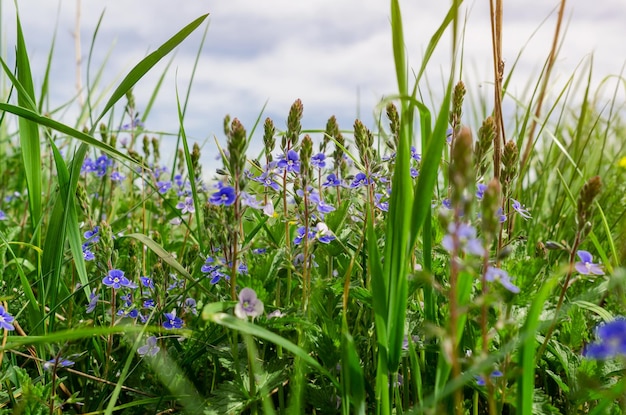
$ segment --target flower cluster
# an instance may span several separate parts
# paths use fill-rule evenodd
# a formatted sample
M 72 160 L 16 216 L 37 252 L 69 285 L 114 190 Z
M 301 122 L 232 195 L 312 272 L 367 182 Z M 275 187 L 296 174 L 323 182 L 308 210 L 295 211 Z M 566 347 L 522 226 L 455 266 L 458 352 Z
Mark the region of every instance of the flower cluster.
M 626 318 L 620 317 L 612 321 L 603 324 L 597 327 L 596 332 L 597 342 L 587 346 L 583 353 L 585 357 L 602 360 L 614 358 L 620 356 L 626 356 Z

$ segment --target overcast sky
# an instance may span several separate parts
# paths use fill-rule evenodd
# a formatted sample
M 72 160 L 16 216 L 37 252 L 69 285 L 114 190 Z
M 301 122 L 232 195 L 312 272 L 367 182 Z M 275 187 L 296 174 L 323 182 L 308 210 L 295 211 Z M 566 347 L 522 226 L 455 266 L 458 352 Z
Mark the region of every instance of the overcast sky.
M 240 118 L 249 129 L 267 100 L 265 115 L 273 118 L 277 127 L 283 130 L 290 105 L 298 97 L 304 102 L 304 128 L 323 129 L 329 115 L 336 115 L 342 128 L 350 129 L 358 113 L 367 125 L 373 126 L 372 112 L 382 97 L 396 92 L 389 19 L 389 2 L 381 0 L 268 0 L 264 1 L 238 0 L 217 1 L 201 0 L 83 0 L 81 24 L 82 57 L 86 60 L 98 19 L 104 13 L 95 44 L 92 71 L 93 75 L 108 55 L 100 90 L 115 84 L 136 63 L 188 23 L 205 13 L 210 12 L 208 33 L 195 78 L 185 125 L 188 135 L 206 144 L 203 157 L 211 170 L 216 151 L 214 136 L 223 142 L 223 118 L 225 114 Z M 569 77 L 594 55 L 594 85 L 609 74 L 619 74 L 626 59 L 626 2 L 622 0 L 569 0 L 567 4 L 567 35 L 554 71 L 553 92 L 557 93 Z M 57 27 L 56 42 L 51 75 L 51 109 L 60 106 L 75 96 L 75 57 L 73 32 L 76 19 L 76 0 L 19 0 L 20 14 L 36 82 L 41 83 L 52 38 Z M 534 83 L 549 51 L 556 19 L 557 0 L 510 0 L 505 2 L 503 52 L 508 70 L 523 49 L 509 92 L 521 100 Z M 491 98 L 491 49 L 487 1 L 465 1 L 463 8 L 467 21 L 464 49 L 464 79 L 471 90 Z M 204 25 L 178 49 L 146 126 L 149 130 L 177 132 L 175 86 L 184 95 L 201 39 Z M 410 66 L 417 70 L 429 39 L 445 15 L 449 2 L 441 0 L 401 1 Z M 450 68 L 449 38 L 445 38 L 428 71 L 429 86 L 436 94 Z M 4 53 L 12 63 L 15 38 L 15 12 L 13 2 L 3 1 L 2 6 L 2 30 Z M 139 112 L 145 106 L 165 65 L 161 65 L 134 89 Z M 74 110 L 70 109 L 62 121 L 72 125 Z M 260 138 L 251 148 L 260 148 Z M 515 105 L 511 97 L 506 105 Z

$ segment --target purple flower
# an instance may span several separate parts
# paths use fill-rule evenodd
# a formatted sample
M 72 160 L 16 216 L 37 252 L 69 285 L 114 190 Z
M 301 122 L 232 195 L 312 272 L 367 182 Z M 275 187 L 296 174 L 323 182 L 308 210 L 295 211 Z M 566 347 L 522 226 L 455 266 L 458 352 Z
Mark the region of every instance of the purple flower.
M 181 202 L 177 203 L 176 208 L 181 210 L 181 214 L 190 213 L 191 213 L 195 212 L 195 208 L 193 198 L 191 197 L 186 197 L 184 201 L 185 202 Z
M 355 176 L 353 180 L 350 184 L 350 188 L 358 188 L 362 186 L 368 185 L 372 183 L 372 180 L 367 177 L 365 173 L 360 172 L 355 175 Z
M 333 236 L 331 232 L 326 224 L 322 222 L 318 222 L 316 226 L 316 232 L 315 236 L 316 236 L 319 242 L 326 244 L 330 243 L 332 240 L 336 239 L 334 235 Z
M 87 246 L 83 244 L 82 249 L 83 247 L 83 256 L 85 261 L 91 261 L 95 259 L 95 255 Z
M 199 314 L 198 313 L 196 308 L 197 304 L 195 300 L 192 298 L 187 298 L 184 303 L 184 308 L 186 312 L 190 312 L 195 315 Z
M 241 204 L 244 206 L 248 206 L 255 209 L 262 209 L 263 205 L 258 201 L 254 195 L 251 195 L 246 192 L 242 191 L 240 194 Z
M 384 195 L 380 193 L 376 193 L 375 196 L 375 201 L 374 205 L 379 209 L 385 212 L 387 212 L 389 207 L 389 202 L 387 201 L 381 202 L 381 200 L 383 196 Z
M 119 181 L 123 181 L 126 177 L 118 171 L 113 171 L 115 172 L 112 172 L 110 177 L 112 181 L 119 182 Z
M 97 243 L 99 240 L 99 226 L 95 226 L 93 230 L 87 230 L 83 235 L 86 240 L 86 242 L 93 243 Z
M 143 301 L 143 308 L 147 309 L 151 309 L 155 307 L 155 301 L 152 299 L 147 299 Z
M 86 309 L 86 313 L 92 313 L 97 305 L 98 300 L 100 296 L 101 295 L 96 295 L 95 292 L 91 292 L 89 296 L 89 302 Z
M 321 153 L 317 153 L 311 157 L 311 165 L 316 168 L 321 169 L 327 166 L 325 161 L 326 157 L 325 154 Z
M 416 161 L 419 162 L 421 161 L 421 156 L 417 151 L 415 147 L 416 146 L 411 146 L 411 158 Z
M 9 314 L 8 311 L 7 312 L 1 304 L 0 307 L 0 328 L 10 331 L 14 330 L 13 321 L 14 321 L 14 317 Z
M 302 226 L 298 228 L 296 232 L 297 234 L 293 241 L 294 245 L 299 245 L 303 240 L 305 238 L 306 232 L 306 226 Z M 310 240 L 314 238 L 315 238 L 315 232 L 311 231 L 309 231 L 308 235 L 308 239 Z
M 157 189 L 157 191 L 161 194 L 165 194 L 172 186 L 172 182 L 170 181 L 157 181 L 156 185 Z
M 510 277 L 506 271 L 495 267 L 489 266 L 487 270 L 485 275 L 485 279 L 490 282 L 497 281 L 506 289 L 513 293 L 519 293 L 521 290 L 510 281 Z
M 243 319 L 247 319 L 247 317 L 251 317 L 255 318 L 263 314 L 264 309 L 264 305 L 262 301 L 257 298 L 257 294 L 253 289 L 249 288 L 243 288 L 239 294 L 239 301 L 235 307 L 235 315 L 239 318 Z
M 140 280 L 143 286 L 150 289 L 154 289 L 154 283 L 152 279 L 146 276 L 142 276 L 141 275 Z
M 7 217 L 4 211 L 0 210 L 0 221 L 8 220 L 7 219 Z
M 288 172 L 300 173 L 300 163 L 298 153 L 293 150 L 289 150 L 288 153 L 277 162 L 277 167 L 285 170 Z
M 510 198 L 513 202 L 512 206 L 513 208 L 522 218 L 527 219 L 531 218 L 531 216 L 527 209 L 518 201 L 514 199 Z
M 442 246 L 451 254 L 454 250 L 454 233 L 457 236 L 460 246 L 456 247 L 457 249 L 461 249 L 466 253 L 472 254 L 478 256 L 484 256 L 485 251 L 481 240 L 476 237 L 476 232 L 475 228 L 468 224 L 464 223 L 459 223 L 458 226 L 454 223 L 450 223 L 448 227 L 448 233 L 442 240 Z
M 173 329 L 178 329 L 182 328 L 184 323 L 182 319 L 176 316 L 176 311 L 175 309 L 170 313 L 164 313 L 165 320 L 163 323 L 163 327 L 168 330 Z
M 333 172 L 326 177 L 326 181 L 321 185 L 324 187 L 338 187 L 342 185 L 342 184 L 341 180 L 337 178 L 337 177 Z
M 578 256 L 581 261 L 576 263 L 575 266 L 576 270 L 581 274 L 586 275 L 592 275 L 590 274 L 599 275 L 604 275 L 604 271 L 599 265 L 592 262 L 592 255 L 587 251 L 582 250 L 578 250 L 577 253 Z
M 411 166 L 410 171 L 411 178 L 415 179 L 416 178 L 419 176 L 419 171 L 416 169 L 412 167 Z
M 262 184 L 267 188 L 269 187 L 276 191 L 280 190 L 280 186 L 279 185 L 274 179 L 275 175 L 272 173 L 266 171 L 259 176 L 253 179 L 253 180 L 258 182 Z
M 137 353 L 142 357 L 148 356 L 152 357 L 156 356 L 160 349 L 157 345 L 157 340 L 155 336 L 151 336 L 146 339 L 146 344 L 142 346 L 137 349 Z
M 479 386 L 484 386 L 486 385 L 486 381 L 482 375 L 477 375 L 476 377 L 475 375 L 476 383 Z M 492 378 L 497 378 L 503 376 L 502 372 L 498 370 L 494 370 L 490 375 L 489 377 Z
M 583 353 L 585 357 L 604 360 L 616 357 L 622 355 L 626 355 L 626 319 L 619 317 L 611 322 L 605 323 L 597 327 L 596 332 L 597 342 L 587 346 Z
M 229 186 L 222 187 L 216 192 L 211 195 L 209 202 L 216 205 L 221 205 L 230 206 L 235 202 L 236 198 L 235 189 Z
M 44 369 L 49 371 L 56 370 L 56 368 L 61 368 L 73 366 L 75 363 L 73 361 L 59 357 L 46 361 L 43 365 Z
M 482 200 L 484 193 L 487 188 L 487 185 L 480 183 L 478 183 L 477 186 L 476 194 L 476 198 L 479 200 Z
M 115 289 L 119 289 L 123 286 L 130 286 L 130 281 L 124 276 L 124 272 L 117 269 L 113 269 L 108 272 L 107 276 L 103 278 L 102 283 L 106 285 Z

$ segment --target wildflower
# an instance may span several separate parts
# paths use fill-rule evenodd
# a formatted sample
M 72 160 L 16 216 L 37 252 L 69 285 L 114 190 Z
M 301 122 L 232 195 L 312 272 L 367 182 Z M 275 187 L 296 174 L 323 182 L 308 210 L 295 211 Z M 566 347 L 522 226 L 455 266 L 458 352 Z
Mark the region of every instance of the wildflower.
M 527 219 L 531 218 L 531 216 L 527 209 L 518 201 L 514 199 L 510 199 L 513 201 L 512 207 L 522 218 Z
M 170 313 L 164 313 L 165 319 L 163 323 L 163 327 L 168 330 L 173 329 L 178 329 L 182 328 L 184 323 L 182 319 L 181 318 L 176 316 L 176 311 L 175 309 Z
M 487 185 L 480 183 L 477 184 L 476 197 L 478 201 L 482 200 L 485 190 L 487 190 Z
M 112 181 L 118 182 L 122 181 L 127 177 L 118 171 L 113 171 L 115 172 L 112 172 L 110 177 Z
M 244 206 L 248 206 L 255 209 L 262 209 L 263 207 L 259 201 L 257 200 L 255 196 L 242 191 L 240 195 L 241 200 L 241 204 Z
M 575 266 L 576 270 L 581 274 L 585 275 L 589 275 L 593 274 L 598 275 L 604 275 L 604 272 L 600 265 L 592 262 L 592 255 L 587 251 L 582 250 L 578 250 L 577 253 L 578 256 L 581 261 L 576 263 Z
M 317 231 L 315 235 L 317 238 L 319 242 L 326 244 L 330 243 L 332 240 L 336 239 L 335 236 L 330 233 L 330 231 L 328 227 L 325 223 L 321 222 L 319 222 L 316 226 Z
M 482 375 L 477 375 L 476 377 L 475 375 L 476 383 L 479 386 L 484 386 L 486 385 L 486 381 Z M 503 376 L 502 372 L 498 370 L 493 370 L 489 377 L 492 378 L 497 378 Z
M 258 255 L 263 254 L 267 252 L 267 249 L 265 248 L 255 248 L 254 250 L 253 248 L 251 252 L 256 255 Z
M 14 330 L 13 321 L 14 321 L 14 317 L 9 314 L 8 311 L 7 312 L 1 304 L 0 307 L 0 328 L 10 331 Z
M 293 150 L 289 150 L 286 156 L 283 156 L 277 163 L 277 167 L 283 169 L 288 172 L 300 173 L 300 164 L 299 157 L 298 153 Z
M 320 153 L 313 155 L 311 158 L 311 165 L 316 168 L 321 169 L 326 167 L 326 163 L 325 161 L 326 157 L 324 153 Z
M 83 256 L 85 261 L 91 261 L 95 259 L 95 254 L 89 249 L 87 244 L 83 244 L 82 246 Z
M 89 301 L 87 305 L 86 312 L 87 313 L 92 313 L 97 305 L 98 300 L 100 296 L 101 295 L 96 295 L 95 292 L 91 292 L 89 296 Z
M 260 183 L 264 185 L 265 188 L 271 188 L 276 191 L 280 190 L 280 186 L 279 185 L 274 179 L 274 174 L 266 171 L 259 176 L 255 178 L 253 178 L 253 180 Z
M 297 229 L 297 234 L 293 241 L 294 245 L 299 245 L 303 240 L 304 239 L 307 232 L 307 228 L 304 226 L 302 226 Z M 308 239 L 312 239 L 315 238 L 315 232 L 311 231 L 309 231 L 308 235 Z
M 222 187 L 216 192 L 211 195 L 209 202 L 216 205 L 221 205 L 230 206 L 235 202 L 236 198 L 235 189 L 229 186 Z
M 239 294 L 239 301 L 235 307 L 235 315 L 242 319 L 246 319 L 247 317 L 251 317 L 255 318 L 263 314 L 264 309 L 264 305 L 262 301 L 257 298 L 257 294 L 253 289 L 249 288 L 243 288 Z
M 268 201 L 263 207 L 263 213 L 267 216 L 271 218 L 271 217 L 275 217 L 279 216 L 275 213 L 274 206 L 272 200 L 268 200 Z
M 621 316 L 614 320 L 601 325 L 596 330 L 597 342 L 587 346 L 583 353 L 583 356 L 594 359 L 608 359 L 616 357 L 620 355 L 626 355 L 626 319 Z
M 419 171 L 416 169 L 412 167 L 411 166 L 410 171 L 411 178 L 415 179 L 416 178 L 419 176 Z
M 451 210 L 452 208 L 451 201 L 447 198 L 446 198 L 442 200 L 442 204 L 446 209 Z
M 185 202 L 181 202 L 177 203 L 176 208 L 181 210 L 181 214 L 190 213 L 191 213 L 195 212 L 195 208 L 194 204 L 193 199 L 192 197 L 186 197 L 184 201 Z
M 411 146 L 411 158 L 416 161 L 419 162 L 421 161 L 421 156 L 417 151 L 415 147 L 416 146 Z
M 97 243 L 100 239 L 99 235 L 99 231 L 100 227 L 99 226 L 95 226 L 93 230 L 87 230 L 83 235 L 86 240 L 86 243 L 92 243 L 90 244 Z
M 0 210 L 0 221 L 8 220 L 7 219 L 7 217 L 4 211 Z
M 267 315 L 267 319 L 276 318 L 284 317 L 286 315 L 280 311 L 282 310 L 277 309 Z
M 355 175 L 355 176 L 352 182 L 349 186 L 351 187 L 349 188 L 358 188 L 362 186 L 371 184 L 372 180 L 371 179 L 367 177 L 365 173 L 360 172 Z
M 154 283 L 152 279 L 146 276 L 142 276 L 141 275 L 140 280 L 143 286 L 150 289 L 154 289 Z
M 626 169 L 626 155 L 619 160 L 618 165 L 620 167 Z
M 333 172 L 326 177 L 326 181 L 321 185 L 324 187 L 336 187 L 341 186 L 342 182 Z
M 143 308 L 147 309 L 151 309 L 155 307 L 155 302 L 154 300 L 149 298 L 143 301 Z
M 498 281 L 503 287 L 513 293 L 519 293 L 521 290 L 510 281 L 510 277 L 506 271 L 495 267 L 489 266 L 487 270 L 485 275 L 485 279 L 490 282 L 494 281 Z
M 385 212 L 387 212 L 389 207 L 389 201 L 381 202 L 381 200 L 383 196 L 384 195 L 380 193 L 376 193 L 375 196 L 375 201 L 374 205 L 379 209 Z
M 124 272 L 117 269 L 113 269 L 108 272 L 107 276 L 103 278 L 102 283 L 106 285 L 115 289 L 118 289 L 124 286 L 126 287 L 130 285 L 130 281 L 124 276 Z
M 326 203 L 322 200 L 321 199 L 319 193 L 316 191 L 312 191 L 309 196 L 309 200 L 316 206 L 318 212 L 322 215 L 334 211 L 335 209 L 333 206 Z
M 448 233 L 442 240 L 442 246 L 450 253 L 452 253 L 454 249 L 454 234 L 458 238 L 460 246 L 456 248 L 461 248 L 463 252 L 479 256 L 484 256 L 485 251 L 481 240 L 476 237 L 476 231 L 474 227 L 465 223 L 459 223 L 458 225 L 454 223 L 450 223 L 448 227 Z
M 106 173 L 108 168 L 109 167 L 113 165 L 113 160 L 112 160 L 104 154 L 103 154 L 96 159 L 93 165 L 94 171 L 95 171 L 97 176 L 99 177 L 103 177 Z
M 152 357 L 156 356 L 160 349 L 157 345 L 157 340 L 155 336 L 151 336 L 146 339 L 146 344 L 142 346 L 137 349 L 137 353 L 142 357 L 148 356 Z
M 72 361 L 64 358 L 58 357 L 47 361 L 43 364 L 43 368 L 46 370 L 51 371 L 56 369 L 57 368 L 61 368 L 73 366 L 76 363 Z
M 168 192 L 167 191 L 171 189 L 172 185 L 172 182 L 170 181 L 157 181 L 156 185 L 157 189 L 157 190 L 160 194 L 164 194 Z
M 184 306 L 186 312 L 190 312 L 195 315 L 199 314 L 196 308 L 197 304 L 195 300 L 192 298 L 187 298 L 184 303 L 185 304 L 185 308 Z

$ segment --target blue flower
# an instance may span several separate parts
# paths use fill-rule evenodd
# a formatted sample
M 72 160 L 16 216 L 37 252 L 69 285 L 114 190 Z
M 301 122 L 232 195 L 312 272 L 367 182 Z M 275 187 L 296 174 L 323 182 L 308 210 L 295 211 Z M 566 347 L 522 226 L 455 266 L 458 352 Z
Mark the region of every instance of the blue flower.
M 257 294 L 253 289 L 249 288 L 243 288 L 239 294 L 239 301 L 235 307 L 235 315 L 242 319 L 247 319 L 247 317 L 251 317 L 255 318 L 263 314 L 264 310 L 264 305 L 262 301 L 257 298 Z
M 60 368 L 69 367 L 73 366 L 76 363 L 72 361 L 64 358 L 59 357 L 46 361 L 43 365 L 44 369 L 49 371 L 56 370 L 56 368 Z
M 512 206 L 513 208 L 522 218 L 527 219 L 531 218 L 531 216 L 527 209 L 518 201 L 514 199 L 510 198 L 513 202 Z
M 142 357 L 148 356 L 152 357 L 156 355 L 160 350 L 160 348 L 157 344 L 157 340 L 155 336 L 151 336 L 146 339 L 146 344 L 142 346 L 137 349 L 137 353 Z
M 0 210 L 0 221 L 8 220 L 7 219 L 7 217 L 4 211 Z
M 419 176 L 419 171 L 416 169 L 412 167 L 411 166 L 410 171 L 411 178 L 415 179 L 416 178 Z
M 142 276 L 141 275 L 140 280 L 143 286 L 150 289 L 154 289 L 154 283 L 152 279 L 146 276 Z
M 277 167 L 285 170 L 288 172 L 300 173 L 300 163 L 298 153 L 293 150 L 289 150 L 287 154 L 280 159 L 277 163 Z
M 485 275 L 485 279 L 490 282 L 494 281 L 498 281 L 503 287 L 513 293 L 519 293 L 521 290 L 510 281 L 510 277 L 506 271 L 495 267 L 489 266 L 487 270 Z
M 98 300 L 100 296 L 101 295 L 96 295 L 95 292 L 91 292 L 89 296 L 89 303 L 87 304 L 86 313 L 92 313 L 97 305 Z
M 253 180 L 262 184 L 263 184 L 265 188 L 271 188 L 276 191 L 280 190 L 280 186 L 279 185 L 274 179 L 275 175 L 274 174 L 267 171 L 266 171 L 259 176 L 253 179 Z
M 415 147 L 416 146 L 411 146 L 411 158 L 416 161 L 419 162 L 421 161 L 421 156 L 417 151 Z
M 82 246 L 84 260 L 87 261 L 91 261 L 95 259 L 95 255 L 84 243 Z
M 182 319 L 176 316 L 176 311 L 175 309 L 170 313 L 164 313 L 165 320 L 163 323 L 163 327 L 168 330 L 173 329 L 178 329 L 182 328 L 184 323 Z
M 472 254 L 478 256 L 482 256 L 486 253 L 481 240 L 476 237 L 476 231 L 474 227 L 465 223 L 459 223 L 458 226 L 454 223 L 450 223 L 448 227 L 448 233 L 442 240 L 442 246 L 451 254 L 454 250 L 454 233 L 457 236 L 460 246 L 456 247 L 457 249 L 461 249 L 466 253 Z
M 325 161 L 326 157 L 325 154 L 321 153 L 317 153 L 311 157 L 311 165 L 316 168 L 321 169 L 327 166 Z
M 115 289 L 119 289 L 123 286 L 127 287 L 130 285 L 130 281 L 124 276 L 124 272 L 117 269 L 113 269 L 108 272 L 107 276 L 103 278 L 102 283 L 106 285 Z
M 622 316 L 614 320 L 601 325 L 596 330 L 597 342 L 587 346 L 583 353 L 584 357 L 603 360 L 626 355 L 626 319 Z
M 93 230 L 87 230 L 83 235 L 86 240 L 86 243 L 96 243 L 100 240 L 99 233 L 99 226 L 95 226 Z
M 330 243 L 332 240 L 336 239 L 335 237 L 330 231 L 327 225 L 323 222 L 319 222 L 316 226 L 316 231 L 315 235 L 317 238 L 319 242 L 326 244 Z
M 112 172 L 110 177 L 112 181 L 119 182 L 119 181 L 123 181 L 126 177 L 118 171 L 113 171 L 115 172 Z
M 170 181 L 157 181 L 156 185 L 157 189 L 157 191 L 161 194 L 165 194 L 172 186 L 172 182 Z
M 360 172 L 355 175 L 355 176 L 353 180 L 350 184 L 350 188 L 358 188 L 362 186 L 368 185 L 372 183 L 372 180 L 367 177 L 365 173 Z
M 303 240 L 304 239 L 307 232 L 305 226 L 300 226 L 296 231 L 296 236 L 293 241 L 294 245 L 299 245 Z M 315 232 L 311 231 L 309 231 L 308 235 L 308 239 L 311 240 L 311 239 L 315 238 Z
M 477 375 L 476 377 L 475 375 L 476 383 L 479 386 L 484 386 L 486 385 L 486 381 L 482 375 Z M 498 370 L 494 370 L 490 375 L 489 377 L 492 378 L 497 378 L 503 376 L 502 372 Z
M 576 263 L 575 266 L 576 270 L 581 274 L 585 275 L 589 275 L 593 274 L 598 275 L 604 275 L 604 271 L 599 265 L 592 262 L 593 258 L 591 254 L 587 251 L 582 250 L 578 250 L 577 253 L 578 256 L 581 261 Z
M 376 193 L 375 196 L 375 201 L 374 205 L 379 209 L 385 212 L 387 212 L 389 207 L 389 202 L 387 201 L 381 202 L 381 200 L 383 196 L 384 195 L 380 193 Z
M 193 198 L 191 197 L 186 197 L 184 201 L 185 202 L 181 202 L 177 203 L 176 208 L 181 210 L 181 214 L 190 213 L 191 213 L 195 212 L 195 208 Z
M 151 309 L 155 307 L 155 302 L 154 300 L 149 298 L 143 301 L 143 308 L 147 309 Z
M 185 312 L 190 312 L 195 315 L 199 314 L 198 313 L 197 308 L 196 310 L 197 304 L 194 298 L 187 298 L 184 303 L 184 306 Z
M 338 187 L 342 185 L 342 182 L 333 172 L 326 177 L 326 181 L 321 185 L 324 187 Z
M 211 195 L 209 202 L 216 205 L 221 205 L 230 206 L 235 202 L 236 198 L 235 189 L 229 186 L 222 187 L 216 192 Z
M 7 312 L 1 304 L 0 307 L 0 328 L 10 331 L 14 330 L 13 321 L 14 321 L 14 317 L 9 314 L 8 311 Z
M 476 198 L 479 200 L 482 200 L 484 193 L 487 188 L 487 185 L 480 183 L 478 183 L 477 186 L 476 194 Z

